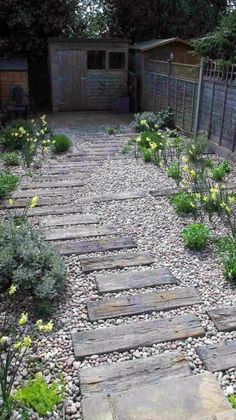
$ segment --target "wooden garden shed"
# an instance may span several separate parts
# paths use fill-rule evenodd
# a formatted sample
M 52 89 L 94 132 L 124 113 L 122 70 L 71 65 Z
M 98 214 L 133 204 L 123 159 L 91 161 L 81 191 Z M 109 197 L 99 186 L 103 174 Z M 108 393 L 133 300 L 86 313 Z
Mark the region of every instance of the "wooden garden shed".
M 10 88 L 15 85 L 19 85 L 28 93 L 28 64 L 26 58 L 0 58 L 0 105 L 3 105 L 9 101 L 10 97 Z
M 51 84 L 51 102 L 53 111 L 92 110 L 101 110 L 128 111 L 128 88 L 127 84 L 128 76 L 128 59 L 129 45 L 127 40 L 75 40 L 49 39 L 49 64 Z

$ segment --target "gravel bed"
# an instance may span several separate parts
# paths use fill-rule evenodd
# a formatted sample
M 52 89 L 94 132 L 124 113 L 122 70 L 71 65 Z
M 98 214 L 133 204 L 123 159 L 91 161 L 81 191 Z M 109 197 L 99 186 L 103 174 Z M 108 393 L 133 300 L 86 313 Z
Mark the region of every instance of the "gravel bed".
M 23 365 L 18 380 L 18 384 L 32 373 L 41 369 L 48 381 L 59 371 L 63 372 L 67 389 L 65 408 L 65 419 L 81 419 L 81 400 L 78 377 L 78 369 L 115 363 L 127 360 L 137 359 L 178 349 L 183 351 L 194 374 L 203 372 L 204 368 L 195 350 L 198 345 L 216 343 L 226 339 L 236 339 L 236 332 L 219 333 L 205 312 L 210 308 L 235 304 L 236 298 L 235 288 L 224 279 L 223 270 L 214 248 L 211 243 L 206 251 L 200 253 L 188 251 L 184 246 L 181 237 L 182 228 L 195 219 L 178 217 L 169 202 L 169 198 L 161 197 L 155 199 L 149 194 L 149 190 L 175 187 L 174 182 L 168 178 L 163 171 L 150 164 L 145 164 L 140 159 L 136 160 L 133 156 L 127 157 L 120 154 L 120 160 L 106 159 L 92 168 L 85 182 L 85 186 L 74 191 L 71 202 L 81 208 L 81 213 L 95 215 L 100 218 L 100 223 L 93 226 L 112 224 L 117 228 L 119 236 L 132 236 L 137 240 L 138 248 L 134 249 L 64 257 L 68 274 L 66 290 L 61 300 L 54 307 L 55 330 L 50 336 L 38 338 L 36 350 L 32 353 L 35 363 L 31 362 L 29 373 Z M 142 321 L 164 318 L 170 319 L 184 313 L 196 313 L 206 331 L 205 337 L 163 343 L 128 351 L 87 357 L 81 362 L 75 362 L 70 334 L 74 332 Z M 111 270 L 99 271 L 99 274 L 120 272 L 149 270 L 153 268 L 168 267 L 178 281 L 177 285 L 125 291 L 117 293 L 107 293 L 101 298 L 98 294 L 95 279 L 97 272 L 87 275 L 82 274 L 79 261 L 83 257 L 114 255 L 125 253 L 143 252 L 150 252 L 155 258 L 155 263 L 149 267 L 136 267 L 119 270 Z M 195 286 L 202 299 L 202 304 L 177 309 L 166 312 L 158 312 L 106 320 L 90 323 L 87 316 L 86 302 L 114 296 L 122 296 L 139 293 L 150 293 L 156 290 L 168 290 L 186 286 Z M 142 191 L 147 193 L 146 197 L 141 199 L 80 204 L 80 196 L 101 195 L 126 191 Z M 230 369 L 227 371 L 214 373 L 226 395 L 236 392 L 236 369 Z M 75 130 L 67 130 L 74 142 L 73 151 L 80 151 L 89 146 L 85 137 L 79 137 Z M 211 229 L 213 236 L 225 233 L 225 229 L 216 218 L 214 228 L 205 220 Z M 62 418 L 63 408 L 59 407 L 47 418 L 54 419 Z M 33 223 L 38 224 L 42 219 L 49 216 L 29 218 Z M 228 179 L 233 180 L 236 173 L 235 165 Z M 120 137 L 116 139 L 121 145 L 127 141 Z M 84 238 L 77 241 L 92 240 L 95 238 Z M 25 303 L 21 302 L 18 306 L 24 308 Z M 41 168 L 37 173 L 44 173 Z M 49 229 L 57 230 L 56 226 Z M 45 166 L 50 160 L 49 156 Z M 27 182 L 32 178 L 27 177 Z

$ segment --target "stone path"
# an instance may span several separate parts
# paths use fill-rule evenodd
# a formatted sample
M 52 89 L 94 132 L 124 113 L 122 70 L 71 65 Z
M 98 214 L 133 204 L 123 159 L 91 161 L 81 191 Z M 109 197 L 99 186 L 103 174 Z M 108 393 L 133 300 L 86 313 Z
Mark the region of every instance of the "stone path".
M 83 190 L 88 178 L 105 159 L 121 159 L 122 137 L 116 136 L 97 135 L 88 137 L 88 143 L 83 150 L 69 153 L 44 167 L 42 173 L 28 182 L 23 182 L 19 190 L 14 195 L 13 207 L 17 210 L 29 204 L 30 197 L 39 195 L 38 205 L 33 209 L 28 210 L 28 214 L 41 229 L 47 241 L 55 241 L 54 246 L 62 256 L 81 255 L 80 264 L 83 276 L 92 275 L 97 284 L 97 294 L 95 300 L 87 302 L 88 317 L 94 327 L 87 330 L 73 332 L 72 337 L 75 359 L 82 361 L 90 356 L 105 355 L 129 350 L 136 351 L 136 359 L 78 370 L 82 398 L 82 410 L 84 420 L 166 420 L 200 419 L 211 420 L 235 419 L 234 413 L 219 387 L 211 372 L 195 376 L 182 353 L 175 350 L 154 356 L 140 358 L 138 349 L 167 342 L 171 343 L 177 340 L 186 340 L 205 336 L 205 331 L 199 317 L 194 314 L 192 306 L 202 304 L 202 297 L 198 290 L 193 287 L 180 287 L 171 271 L 164 266 L 157 269 L 152 266 L 161 256 L 141 251 L 135 238 L 130 236 L 128 232 L 120 235 L 118 229 L 107 221 L 103 226 L 97 213 L 88 214 L 83 211 L 83 206 L 89 204 L 116 202 L 122 204 L 122 200 L 145 200 L 149 193 L 145 191 L 116 191 L 102 195 L 84 195 Z M 213 345 L 199 345 L 196 351 L 206 369 L 212 372 L 236 367 L 236 339 Z M 236 330 L 236 306 L 208 310 L 207 314 L 219 331 L 229 331 Z M 129 322 L 121 325 L 102 326 L 102 322 L 106 319 L 114 321 L 125 316 Z M 177 308 L 187 308 L 187 313 L 162 317 L 162 311 L 167 312 Z M 158 191 L 150 191 L 153 197 L 173 195 L 173 190 L 165 189 Z M 145 320 L 145 314 L 154 312 L 161 316 L 155 320 Z M 89 257 L 90 253 L 101 255 Z M 77 194 L 76 204 L 72 201 Z

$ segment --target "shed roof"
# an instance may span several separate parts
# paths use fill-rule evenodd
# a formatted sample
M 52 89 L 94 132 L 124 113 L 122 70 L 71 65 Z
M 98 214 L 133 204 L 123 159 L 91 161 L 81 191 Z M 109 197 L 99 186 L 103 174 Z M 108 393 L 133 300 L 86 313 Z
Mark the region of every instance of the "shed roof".
M 26 71 L 28 70 L 28 66 L 27 59 L 25 58 L 0 58 L 0 71 Z
M 157 48 L 164 45 L 175 42 L 177 41 L 190 46 L 190 43 L 182 39 L 177 37 L 172 37 L 174 38 L 162 39 L 154 39 L 142 42 L 135 44 L 130 47 L 132 49 L 143 51 L 149 50 L 155 48 Z

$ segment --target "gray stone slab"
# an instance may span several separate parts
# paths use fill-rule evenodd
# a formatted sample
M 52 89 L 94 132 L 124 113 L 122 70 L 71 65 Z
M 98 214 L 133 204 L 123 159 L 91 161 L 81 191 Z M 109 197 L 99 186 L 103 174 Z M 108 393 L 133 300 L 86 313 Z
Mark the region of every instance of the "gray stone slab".
M 219 331 L 231 331 L 236 330 L 236 307 L 235 305 L 233 306 L 228 306 L 215 309 L 207 311 L 208 314 L 210 318 L 214 323 L 216 327 Z
M 146 253 L 138 253 L 136 254 L 122 254 L 111 256 L 102 257 L 94 258 L 84 258 L 80 260 L 81 265 L 83 273 L 88 273 L 96 270 L 96 271 L 108 269 L 121 269 L 127 267 L 145 265 L 150 265 L 156 261 L 150 254 Z
M 80 199 L 81 203 L 99 202 L 103 202 L 116 200 L 120 200 L 137 199 L 144 198 L 148 195 L 144 192 L 134 192 L 130 191 L 132 192 L 113 193 L 106 195 L 101 195 L 87 196 Z
M 58 188 L 54 189 L 49 187 L 48 189 L 44 189 L 40 190 L 39 189 L 29 190 L 20 190 L 13 193 L 12 196 L 13 199 L 18 198 L 31 198 L 35 196 L 42 197 L 43 197 L 65 196 L 78 194 L 78 190 L 76 189 L 68 188 L 68 187 L 60 189 Z
M 112 393 L 111 395 L 101 393 L 90 397 L 84 398 L 82 402 L 82 411 L 84 420 L 186 420 L 235 420 L 235 413 L 222 391 L 213 374 L 207 373 L 200 375 L 195 375 L 184 377 L 174 377 L 162 380 L 156 384 L 151 384 L 140 386 L 137 384 L 129 389 L 124 391 Z
M 92 237 L 109 235 L 113 235 L 117 234 L 117 230 L 113 226 L 105 225 L 104 226 L 92 227 L 83 226 L 79 227 L 63 229 L 51 230 L 46 230 L 42 231 L 47 241 L 67 240 L 86 237 Z
M 149 321 L 133 322 L 125 325 L 93 329 L 72 334 L 75 357 L 78 360 L 90 355 L 99 354 L 109 353 L 115 351 L 124 351 L 141 347 L 150 346 L 154 344 L 169 341 L 181 340 L 190 337 L 195 337 L 204 336 L 205 333 L 198 318 L 193 314 L 186 314 L 188 315 L 175 316 L 172 320 L 165 318 L 153 321 Z
M 163 268 L 159 269 L 142 271 L 132 271 L 125 273 L 112 274 L 102 275 L 97 275 L 96 280 L 99 292 L 101 293 L 116 292 L 131 289 L 137 289 L 147 287 L 152 287 L 164 285 L 169 284 L 174 284 L 178 282 L 174 277 L 171 272 L 168 268 Z
M 42 225 L 47 226 L 45 227 L 58 226 L 74 225 L 85 224 L 95 224 L 99 223 L 99 219 L 97 216 L 86 214 L 88 215 L 75 214 L 77 215 L 70 215 L 59 217 L 52 217 L 43 219 L 40 223 Z
M 52 215 L 71 214 L 77 214 L 82 212 L 82 209 L 77 206 L 69 205 L 61 205 L 57 207 L 53 206 L 47 207 L 37 207 L 33 209 L 27 211 L 27 216 L 31 217 L 38 216 Z
M 203 362 L 207 369 L 211 371 L 223 371 L 232 368 L 236 368 L 236 339 L 231 341 L 225 341 L 221 343 L 212 345 L 207 345 L 196 347 L 196 351 L 200 358 Z
M 96 367 L 81 369 L 79 373 L 80 387 L 82 396 L 85 397 L 99 393 L 111 394 L 112 393 L 127 390 L 138 384 L 138 386 L 158 383 L 161 379 L 176 376 L 189 376 L 192 372 L 184 356 L 179 351 L 173 351 L 175 352 L 166 353 L 156 356 L 138 359 Z
M 145 313 L 150 313 L 154 311 L 166 311 L 178 308 L 182 306 L 187 306 L 197 304 L 202 302 L 195 288 L 191 287 L 185 287 L 185 288 L 141 294 L 137 294 L 126 296 L 121 296 L 88 303 L 87 306 L 89 318 L 92 322 L 101 319 L 115 318 L 117 317 L 133 315 Z
M 135 248 L 137 247 L 137 244 L 132 238 L 126 237 L 125 238 L 93 240 L 80 242 L 62 243 L 55 245 L 61 255 L 68 256 L 68 255 L 77 254 L 77 255 L 90 253 L 110 251 Z
M 73 179 L 67 180 L 62 180 L 58 181 L 56 180 L 48 181 L 42 182 L 44 181 L 38 182 L 33 182 L 21 184 L 20 187 L 22 190 L 29 189 L 34 189 L 51 188 L 55 188 L 57 189 L 71 187 L 82 187 L 85 185 L 82 181 L 78 180 L 71 178 Z
M 39 207 L 44 206 L 59 205 L 64 204 L 68 204 L 71 200 L 69 196 L 67 197 L 59 196 L 61 197 L 49 197 L 39 198 L 36 208 Z M 13 202 L 13 206 L 7 206 L 10 208 L 19 208 L 28 207 L 30 203 L 31 199 L 32 198 L 26 199 L 22 199 L 24 198 L 20 199 L 14 199 Z

